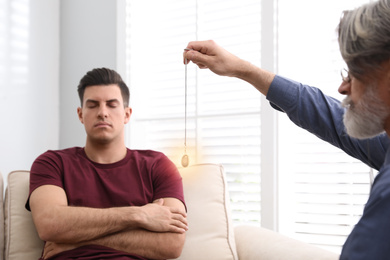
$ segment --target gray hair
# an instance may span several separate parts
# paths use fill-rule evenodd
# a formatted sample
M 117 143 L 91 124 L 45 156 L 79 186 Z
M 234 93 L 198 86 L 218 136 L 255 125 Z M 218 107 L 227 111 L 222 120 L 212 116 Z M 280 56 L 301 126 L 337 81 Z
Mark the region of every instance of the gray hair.
M 390 0 L 380 0 L 375 2 L 367 4 L 350 11 L 344 11 L 338 28 L 339 36 L 339 43 L 341 54 L 347 65 L 351 75 L 359 79 L 379 68 L 382 63 L 390 59 Z

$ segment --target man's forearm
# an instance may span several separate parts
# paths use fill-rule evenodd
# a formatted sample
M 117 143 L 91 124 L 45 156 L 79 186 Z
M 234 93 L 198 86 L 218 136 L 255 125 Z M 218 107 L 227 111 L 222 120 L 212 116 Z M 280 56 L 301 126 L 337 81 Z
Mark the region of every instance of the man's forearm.
M 128 230 L 105 236 L 95 240 L 87 242 L 89 244 L 96 244 L 112 248 L 129 253 L 152 259 L 170 259 L 179 257 L 183 248 L 185 240 L 185 233 L 157 232 L 153 232 L 141 229 L 134 230 Z
M 182 251 L 184 245 L 185 237 L 185 233 L 175 233 L 165 232 L 163 233 L 153 232 L 141 229 L 135 230 L 127 230 L 92 240 L 79 243 L 67 244 L 62 243 L 46 242 L 43 254 L 44 259 L 49 258 L 56 254 L 83 246 L 90 245 L 98 245 L 107 247 L 134 255 L 141 256 L 150 259 L 171 259 L 179 257 Z
M 95 243 L 122 251 L 152 259 L 170 259 L 179 257 L 183 248 L 185 240 L 185 231 L 187 227 L 183 229 L 177 228 L 172 229 L 166 232 L 154 232 L 150 230 L 155 230 L 157 229 L 146 227 L 148 228 L 134 229 L 131 230 L 127 229 L 120 232 L 102 237 L 93 241 L 87 242 L 90 244 Z M 179 200 L 171 198 L 168 198 L 158 201 L 172 209 L 178 208 L 184 210 L 184 205 Z M 153 218 L 148 220 L 148 222 L 159 222 L 160 217 L 154 215 Z M 186 218 L 179 221 L 183 222 L 187 223 Z M 178 221 L 176 217 L 174 222 Z
M 47 241 L 44 251 L 45 259 L 52 254 L 78 247 L 84 244 L 98 244 L 137 254 L 145 254 L 152 257 L 161 255 L 164 259 L 166 255 L 172 256 L 180 254 L 184 241 L 184 233 L 188 229 L 185 208 L 182 202 L 174 198 L 163 198 L 142 206 L 135 206 L 117 207 L 102 209 L 96 208 L 68 206 L 65 192 L 61 188 L 51 185 L 46 185 L 38 188 L 31 194 L 30 205 L 33 219 L 39 235 L 42 240 Z M 157 248 L 163 245 L 161 249 Z
M 137 217 L 136 208 L 127 207 L 119 208 L 100 209 L 80 207 L 59 206 L 59 207 L 51 209 L 50 216 L 45 217 L 44 213 L 35 216 L 35 218 L 40 218 L 39 221 L 34 221 L 36 224 L 38 232 L 42 240 L 47 241 L 53 241 L 57 243 L 78 243 L 98 238 L 125 229 L 137 228 Z
M 262 69 L 244 60 L 240 60 L 240 61 L 237 66 L 237 74 L 234 76 L 245 81 L 251 84 L 252 85 L 259 91 L 264 95 L 267 96 L 268 91 L 270 86 L 272 82 L 275 77 L 275 74 Z
M 139 229 L 144 229 L 157 232 L 165 232 L 184 233 L 187 229 L 186 215 L 184 211 L 184 206 L 180 203 L 181 208 L 163 206 L 164 200 L 160 200 L 140 207 L 122 207 L 101 209 L 82 207 L 73 207 L 65 205 L 59 205 L 50 207 L 32 208 L 33 218 L 35 224 L 40 238 L 45 241 L 51 241 L 57 243 L 66 243 L 74 244 L 95 239 L 124 230 Z

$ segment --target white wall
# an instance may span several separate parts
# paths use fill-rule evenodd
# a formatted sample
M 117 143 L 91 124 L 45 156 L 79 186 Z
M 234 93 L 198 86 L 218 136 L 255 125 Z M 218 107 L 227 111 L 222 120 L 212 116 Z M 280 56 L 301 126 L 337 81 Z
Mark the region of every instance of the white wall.
M 54 149 L 58 147 L 59 130 L 59 104 L 58 100 L 59 82 L 59 0 L 33 0 L 29 6 L 30 26 L 28 60 L 28 84 L 21 88 L 5 86 L 6 96 L 0 100 L 0 110 L 2 113 L 0 132 L 0 171 L 5 179 L 11 170 L 29 170 L 32 162 L 38 155 L 48 149 Z
M 122 69 L 124 66 L 124 47 L 123 40 L 125 36 L 125 0 L 119 0 L 115 1 L 109 0 L 67 0 L 61 2 L 61 25 L 60 29 L 61 35 L 60 85 L 60 148 L 65 148 L 73 146 L 85 146 L 85 132 L 83 126 L 79 121 L 76 113 L 77 108 L 80 104 L 77 93 L 77 85 L 86 72 L 94 68 L 101 67 L 107 67 L 116 70 L 124 76 Z M 117 24 L 121 25 L 117 29 Z
M 125 0 L 68 0 L 64 1 L 56 0 L 30 0 L 29 71 L 28 87 L 16 89 L 4 86 L 6 93 L 0 96 L 0 110 L 2 114 L 0 126 L 0 171 L 5 179 L 9 172 L 13 170 L 29 170 L 34 159 L 46 150 L 64 148 L 72 146 L 85 146 L 85 134 L 83 126 L 78 120 L 76 112 L 79 105 L 77 86 L 80 79 L 87 71 L 97 67 L 108 67 L 116 70 L 124 76 L 125 48 L 124 42 L 125 34 Z

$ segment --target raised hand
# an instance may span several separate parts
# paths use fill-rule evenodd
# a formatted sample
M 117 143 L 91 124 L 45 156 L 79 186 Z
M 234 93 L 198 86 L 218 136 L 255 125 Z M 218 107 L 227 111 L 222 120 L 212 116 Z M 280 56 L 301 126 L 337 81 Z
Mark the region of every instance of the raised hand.
M 208 41 L 196 41 L 190 42 L 187 46 L 183 55 L 187 62 L 191 61 L 196 64 L 199 68 L 204 69 L 208 68 L 215 73 L 219 75 L 237 77 L 239 72 L 238 69 L 247 63 L 243 60 L 232 54 L 216 44 L 212 39 Z
M 212 39 L 207 41 L 193 41 L 188 44 L 183 54 L 184 62 L 188 62 L 191 61 L 196 64 L 199 68 L 204 69 L 208 68 L 217 75 L 235 77 L 243 80 L 251 84 L 264 95 L 267 95 L 269 88 L 276 74 L 264 70 L 236 56 L 219 46 Z

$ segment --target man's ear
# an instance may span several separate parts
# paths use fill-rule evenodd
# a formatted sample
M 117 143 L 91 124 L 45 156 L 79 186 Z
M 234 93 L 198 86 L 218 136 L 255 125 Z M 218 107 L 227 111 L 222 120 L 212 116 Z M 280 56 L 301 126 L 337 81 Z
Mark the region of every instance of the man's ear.
M 78 107 L 77 110 L 78 117 L 81 123 L 84 124 L 82 114 L 82 108 L 80 107 Z
M 126 107 L 125 109 L 125 113 L 124 124 L 127 124 L 129 122 L 132 112 L 132 108 L 130 107 Z

